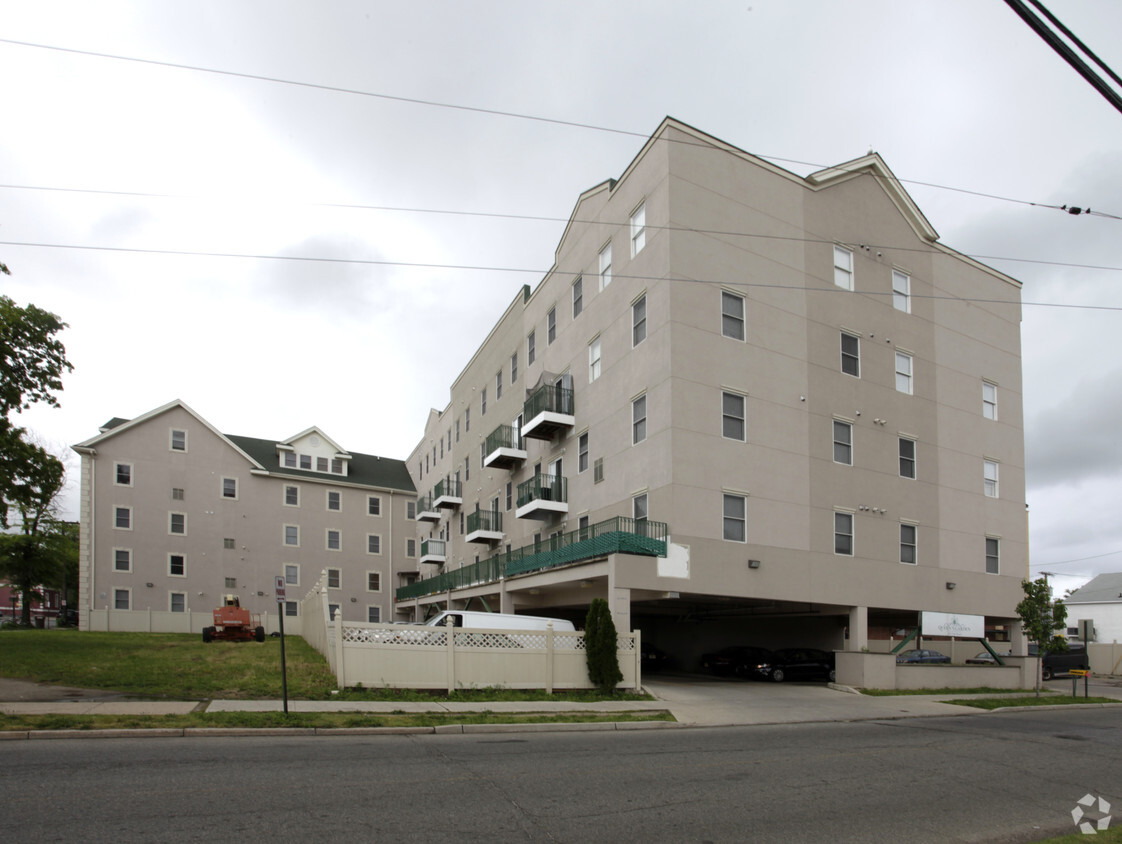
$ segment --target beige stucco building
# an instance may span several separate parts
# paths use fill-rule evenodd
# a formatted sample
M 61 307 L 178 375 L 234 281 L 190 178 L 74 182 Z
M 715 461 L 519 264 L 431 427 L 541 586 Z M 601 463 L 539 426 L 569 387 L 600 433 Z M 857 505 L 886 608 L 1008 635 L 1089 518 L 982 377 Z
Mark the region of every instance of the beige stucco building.
M 580 621 L 592 597 L 607 597 L 618 624 L 676 652 L 684 662 L 716 643 L 813 646 L 853 650 L 912 625 L 921 610 L 980 615 L 998 639 L 1011 623 L 1027 569 L 1019 282 L 946 247 L 878 154 L 800 177 L 674 120 L 667 118 L 622 174 L 581 194 L 544 280 L 519 294 L 451 385 L 448 406 L 430 413 L 423 438 L 406 462 L 418 496 L 421 581 L 398 590 L 397 618 L 422 618 L 444 604 L 566 615 Z
M 347 451 L 316 427 L 280 441 L 222 434 L 182 401 L 175 401 L 131 420 L 114 418 L 94 437 L 74 447 L 82 460 L 79 622 L 82 629 L 197 632 L 211 622 L 211 612 L 229 594 L 238 595 L 242 606 L 264 614 L 268 630 L 277 630 L 276 576 L 285 577 L 286 631 L 300 633 L 299 602 L 327 569 L 329 601 L 350 621 L 383 621 L 392 617 L 393 586 L 418 569 L 417 544 L 413 515 L 416 493 L 402 461 Z

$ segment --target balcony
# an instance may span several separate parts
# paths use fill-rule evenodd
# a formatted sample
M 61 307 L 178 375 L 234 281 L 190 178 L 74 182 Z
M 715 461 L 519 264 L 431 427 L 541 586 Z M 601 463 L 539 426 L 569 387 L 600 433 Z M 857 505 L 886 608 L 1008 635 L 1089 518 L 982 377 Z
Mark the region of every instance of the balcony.
M 443 564 L 446 560 L 446 542 L 442 540 L 429 539 L 421 542 L 420 563 L 432 563 Z
M 563 534 L 453 571 L 449 571 L 397 588 L 396 601 L 409 600 L 456 589 L 491 584 L 516 575 L 532 573 L 600 558 L 616 553 L 653 557 L 665 557 L 667 552 L 668 527 L 666 523 L 617 517 Z
M 485 455 L 483 463 L 484 467 L 490 467 L 506 469 L 514 469 L 527 459 L 527 452 L 524 447 L 524 441 L 515 428 L 509 425 L 500 425 L 485 440 Z
M 416 505 L 416 517 L 418 521 L 424 521 L 439 522 L 441 518 L 440 514 L 434 505 L 433 497 L 431 495 L 419 496 Z
M 433 492 L 433 504 L 436 509 L 454 509 L 459 507 L 463 504 L 462 493 L 462 483 L 456 478 L 446 478 L 435 484 Z
M 569 429 L 575 425 L 573 390 L 556 384 L 549 384 L 540 388 L 525 402 L 523 417 L 525 421 L 521 433 L 523 437 L 542 439 L 551 439 L 556 432 Z
M 502 512 L 477 510 L 467 515 L 465 541 L 471 543 L 492 543 L 500 541 L 503 537 L 502 528 Z
M 538 473 L 531 479 L 518 485 L 516 517 L 547 520 L 556 514 L 568 513 L 567 488 L 567 481 L 564 477 Z

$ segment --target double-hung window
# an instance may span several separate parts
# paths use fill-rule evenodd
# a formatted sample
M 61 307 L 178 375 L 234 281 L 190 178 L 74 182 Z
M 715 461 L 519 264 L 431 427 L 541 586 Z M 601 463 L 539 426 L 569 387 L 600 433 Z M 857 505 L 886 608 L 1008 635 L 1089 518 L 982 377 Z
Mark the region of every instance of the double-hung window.
M 646 438 L 646 424 L 647 420 L 646 399 L 645 394 L 633 400 L 632 405 L 632 411 L 633 445 L 643 442 Z
M 852 556 L 854 544 L 853 514 L 834 511 L 834 554 Z
M 746 426 L 745 395 L 729 392 L 722 392 L 722 437 L 743 442 L 746 438 Z
M 582 473 L 588 469 L 589 461 L 589 433 L 585 432 L 580 435 L 578 439 L 578 473 Z
M 118 529 L 127 530 L 131 530 L 131 517 L 132 513 L 130 507 L 115 507 L 115 514 L 114 527 Z
M 599 378 L 601 373 L 601 340 L 598 336 L 589 345 L 589 383 L 593 382 Z
M 578 317 L 583 309 L 583 280 L 581 276 L 578 276 L 572 285 L 572 314 L 574 319 Z
M 329 511 L 341 511 L 341 491 L 327 491 L 326 509 Z
M 983 415 L 985 419 L 997 420 L 997 386 L 990 382 L 983 381 Z
M 187 531 L 186 524 L 186 514 L 173 512 L 169 514 L 169 533 L 177 535 L 185 535 Z
M 722 290 L 721 295 L 722 327 L 722 335 L 734 339 L 745 340 L 745 298 Z
M 725 493 L 723 497 L 723 539 L 729 541 L 746 542 L 746 500 L 745 496 Z
M 895 352 L 896 382 L 896 390 L 911 395 L 913 392 L 913 359 L 911 355 L 900 352 Z
M 894 270 L 892 274 L 893 294 L 893 304 L 896 309 L 905 313 L 910 313 L 911 300 L 910 287 L 910 278 L 907 274 Z
M 985 559 L 986 573 L 993 574 L 1000 574 L 1000 539 L 988 537 L 985 540 Z
M 556 339 L 556 307 L 551 307 L 547 314 L 547 345 L 551 345 Z
M 852 465 L 852 427 L 850 423 L 834 420 L 833 425 L 833 459 L 835 463 Z
M 859 337 L 842 331 L 841 336 L 841 372 L 856 377 L 860 377 L 860 356 Z
M 512 354 L 510 364 L 510 381 L 513 386 L 517 379 L 518 375 L 518 353 L 516 352 Z M 451 444 L 449 438 L 449 445 Z
M 496 374 L 495 385 L 495 398 L 497 402 L 502 397 L 503 379 L 502 369 L 500 369 Z
M 913 564 L 917 564 L 917 530 L 916 526 L 911 524 L 901 523 L 900 528 L 900 563 Z
M 602 290 L 609 286 L 612 280 L 612 248 L 610 242 L 603 247 L 599 255 L 599 269 L 600 289 Z
M 238 499 L 237 479 L 227 477 L 222 479 L 222 497 L 229 499 Z
M 527 337 L 527 365 L 531 365 L 535 362 L 536 354 L 536 331 L 531 331 Z M 456 428 L 457 440 L 458 442 L 459 424 L 457 419 Z
M 998 471 L 998 462 L 993 460 L 986 459 L 984 462 L 984 494 L 988 497 L 995 498 L 999 498 Z
M 632 214 L 630 220 L 631 257 L 635 257 L 645 247 L 645 232 L 646 228 L 645 219 L 645 203 L 642 203 Z
M 834 246 L 834 282 L 837 286 L 850 291 L 854 290 L 853 252 L 840 246 Z
M 632 305 L 632 347 L 636 347 L 646 339 L 647 328 L 646 305 L 646 298 L 644 294 Z
M 326 530 L 326 549 L 329 550 L 337 551 L 341 550 L 341 536 L 340 531 L 331 529 Z
M 908 438 L 899 437 L 899 473 L 900 477 L 912 479 L 916 479 L 916 441 Z
M 115 466 L 115 484 L 123 486 L 132 486 L 132 465 L 127 463 L 117 463 Z

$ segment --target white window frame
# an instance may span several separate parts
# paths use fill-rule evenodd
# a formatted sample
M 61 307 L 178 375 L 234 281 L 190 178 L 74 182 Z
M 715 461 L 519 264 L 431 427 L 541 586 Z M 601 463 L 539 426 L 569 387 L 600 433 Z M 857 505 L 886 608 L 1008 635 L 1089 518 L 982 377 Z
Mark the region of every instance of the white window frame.
M 179 429 L 173 428 L 169 430 L 169 451 L 185 453 L 188 451 L 188 435 L 186 429 Z M 176 447 L 177 443 L 181 443 L 181 447 Z
M 636 524 L 645 523 L 649 520 L 649 502 L 648 493 L 645 492 L 632 496 L 632 517 Z
M 114 588 L 113 593 L 113 610 L 122 611 L 127 611 L 132 609 L 131 592 L 132 588 Z M 125 606 L 122 607 L 118 605 L 123 595 Z
M 332 512 L 342 512 L 342 492 L 339 490 L 325 490 L 325 506 L 327 511 Z M 332 506 L 333 500 L 336 506 Z
M 918 525 L 914 523 L 902 521 L 900 524 L 900 540 L 899 563 L 909 565 L 918 565 Z M 911 554 L 911 560 L 905 559 L 907 555 L 906 550 L 910 548 Z M 910 530 L 910 542 L 907 541 L 906 534 Z
M 326 583 L 328 589 L 342 589 L 342 572 L 341 568 L 327 568 L 326 570 L 327 574 Z
M 516 351 L 511 355 L 510 366 L 510 382 L 513 387 L 518 377 L 518 352 Z M 449 436 L 449 446 L 452 444 Z
M 630 220 L 630 229 L 631 257 L 633 258 L 639 254 L 643 249 L 645 245 L 646 230 L 645 215 L 645 200 L 635 210 L 631 215 Z
M 598 273 L 600 290 L 602 291 L 609 286 L 612 280 L 612 245 L 610 241 L 599 251 Z
M 367 534 L 367 538 L 366 553 L 369 555 L 375 555 L 382 556 L 382 539 L 380 534 Z M 371 550 L 371 540 L 376 540 L 377 550 Z
M 282 526 L 282 544 L 286 547 L 300 547 L 300 525 L 286 524 Z M 290 529 L 294 532 L 295 542 L 288 542 Z
M 284 613 L 286 617 L 299 617 L 299 602 L 295 601 L 284 601 Z
M 745 443 L 747 434 L 746 415 L 746 403 L 747 398 L 745 394 L 726 390 L 721 392 L 721 432 L 722 438 Z M 739 415 L 729 412 L 728 403 L 730 399 L 739 402 Z M 730 422 L 739 425 L 739 436 L 730 436 L 729 429 Z
M 998 417 L 998 387 L 994 382 L 983 380 L 982 384 L 983 388 L 983 417 L 990 420 L 997 421 Z
M 643 393 L 632 400 L 631 404 L 632 410 L 632 446 L 637 445 L 643 442 L 647 439 L 647 394 Z
M 125 573 L 133 571 L 132 560 L 133 557 L 131 548 L 114 547 L 112 550 L 113 568 L 113 572 Z M 118 555 L 124 553 L 125 568 L 118 568 Z
M 597 380 L 600 376 L 602 367 L 601 338 L 598 336 L 588 343 L 588 357 L 589 361 L 588 378 L 590 384 Z
M 632 303 L 632 349 L 643 343 L 647 336 L 647 298 L 645 292 Z
M 527 366 L 531 366 L 534 364 L 536 357 L 536 331 L 531 331 L 527 336 Z M 458 419 L 457 421 L 457 436 L 458 434 Z
M 999 461 L 993 460 L 988 458 L 984 458 L 983 463 L 983 487 L 984 495 L 989 498 L 999 498 Z
M 896 390 L 911 396 L 914 389 L 913 382 L 914 360 L 913 355 L 900 351 L 895 351 L 895 380 Z
M 282 500 L 283 506 L 298 508 L 300 507 L 301 490 L 299 485 L 293 484 L 283 485 L 282 493 Z M 295 503 L 290 503 L 288 494 L 290 490 L 295 490 Z
M 168 553 L 167 558 L 167 577 L 187 578 L 187 555 L 182 553 Z M 177 557 L 181 559 L 183 572 L 180 574 L 174 574 L 172 566 L 172 559 Z
M 132 508 L 124 506 L 114 506 L 114 529 L 130 531 L 132 530 L 133 519 Z M 120 524 L 122 515 L 123 514 L 127 523 L 123 526 Z
M 116 462 L 114 465 L 114 485 L 125 487 L 133 487 L 133 476 L 132 474 L 133 464 L 125 462 Z M 122 468 L 126 471 L 127 479 L 124 483 L 121 480 L 121 472 Z
M 917 440 L 909 437 L 901 436 L 898 439 L 899 477 L 914 480 L 918 478 L 918 455 Z M 911 456 L 909 457 L 903 453 L 905 443 L 911 443 Z M 911 474 L 905 474 L 904 469 L 905 461 L 909 462 L 911 466 Z
M 232 500 L 239 500 L 239 486 L 237 477 L 223 477 L 221 480 L 220 495 L 223 499 Z M 231 485 L 233 495 L 227 495 L 227 484 Z
M 849 422 L 835 418 L 832 423 L 833 462 L 837 464 L 851 466 L 853 465 L 853 425 Z M 845 449 L 845 459 L 839 459 L 839 446 Z M 846 436 L 844 441 L 839 438 L 839 431 L 844 431 Z
M 333 552 L 342 552 L 342 542 L 341 531 L 338 529 L 327 528 L 325 531 L 325 550 Z M 337 547 L 331 547 L 333 538 Z
M 416 558 L 416 539 L 412 537 L 407 537 L 406 542 L 405 556 L 408 558 Z
M 367 495 L 367 515 L 380 518 L 382 516 L 381 497 L 373 495 Z
M 590 443 L 589 432 L 585 431 L 578 436 L 578 474 L 585 472 L 589 467 L 589 447 Z
M 747 544 L 747 514 L 746 510 L 747 496 L 742 494 L 725 492 L 722 495 L 722 540 L 744 544 Z M 732 532 L 739 535 L 730 536 L 730 527 L 735 528 L 739 525 L 739 529 Z M 733 505 L 733 509 L 739 512 L 730 512 L 730 505 Z
M 367 623 L 381 623 L 381 608 L 377 605 L 367 605 Z
M 861 366 L 860 355 L 860 337 L 856 334 L 844 330 L 840 332 L 840 371 L 844 374 L 860 379 Z M 847 352 L 845 347 L 847 338 L 854 341 L 856 351 L 852 353 Z M 846 370 L 846 360 L 851 360 L 855 362 L 855 372 L 850 372 Z
M 574 320 L 583 312 L 583 276 L 578 275 L 572 285 L 572 315 Z
M 853 264 L 854 252 L 836 244 L 833 251 L 834 257 L 834 282 L 836 286 L 849 291 L 854 291 L 854 268 Z
M 297 456 L 295 452 L 287 451 L 283 455 L 282 463 L 285 468 L 297 468 Z
M 855 521 L 853 512 L 838 510 L 833 510 L 833 538 L 834 555 L 854 557 L 855 545 Z M 848 551 L 839 549 L 839 537 L 848 537 Z M 848 524 L 848 531 L 844 528 Z
M 168 534 L 175 536 L 186 536 L 188 532 L 187 517 L 186 513 L 175 511 L 169 511 L 168 528 Z M 176 516 L 182 517 L 182 531 L 176 531 L 173 529 Z
M 382 572 L 375 570 L 366 570 L 366 592 L 371 593 L 382 593 Z M 378 577 L 378 583 L 377 588 L 372 589 L 370 586 L 370 580 L 372 575 Z
M 985 539 L 985 573 L 990 574 L 1000 574 L 1000 561 L 1001 557 L 1000 550 L 1000 537 L 987 536 Z M 991 572 L 990 562 L 991 558 L 994 562 L 993 569 Z M 993 552 L 991 555 L 991 543 L 993 543 Z
M 496 402 L 502 398 L 503 378 L 503 370 L 500 368 L 496 374 L 495 379 L 495 398 Z
M 746 342 L 746 312 L 745 297 L 722 289 L 721 294 L 721 330 L 722 336 L 742 342 Z M 729 305 L 739 309 L 739 314 L 730 312 Z
M 286 585 L 300 586 L 300 565 L 295 563 L 285 563 L 283 567 L 284 580 Z
M 547 346 L 552 345 L 556 339 L 556 307 L 554 306 L 547 311 Z
M 893 270 L 892 275 L 893 303 L 895 309 L 904 313 L 911 313 L 910 275 L 898 270 Z
M 179 591 L 169 591 L 168 595 L 169 601 L 169 612 L 176 613 L 182 613 L 187 611 L 187 593 Z M 182 609 L 175 609 L 175 598 L 178 597 L 182 599 Z

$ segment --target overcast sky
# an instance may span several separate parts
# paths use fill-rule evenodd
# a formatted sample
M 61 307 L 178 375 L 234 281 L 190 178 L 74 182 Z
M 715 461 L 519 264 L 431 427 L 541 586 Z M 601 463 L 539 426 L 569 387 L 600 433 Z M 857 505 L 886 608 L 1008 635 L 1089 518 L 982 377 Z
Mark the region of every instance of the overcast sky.
M 18 419 L 58 452 L 91 436 L 111 416 L 133 417 L 180 397 L 225 433 L 282 439 L 315 424 L 349 450 L 405 459 L 422 435 L 428 408 L 446 406 L 450 384 L 522 285 L 541 281 L 579 192 L 620 173 L 667 114 L 801 174 L 878 150 L 947 244 L 1023 281 L 1026 442 L 1033 574 L 1056 571 L 1062 589 L 1103 571 L 1122 571 L 1122 220 L 1041 207 L 1070 204 L 1122 217 L 1122 115 L 1057 56 L 1001 0 L 740 0 L 656 0 L 411 2 L 196 0 L 190 3 L 0 0 L 0 257 L 14 273 L 0 282 L 6 295 L 56 312 L 70 324 L 63 337 L 75 370 L 66 380 L 61 409 L 37 408 Z M 1122 4 L 1114 0 L 1050 0 L 1048 7 L 1110 66 L 1122 72 Z M 78 464 L 71 454 L 67 507 L 75 517 Z

